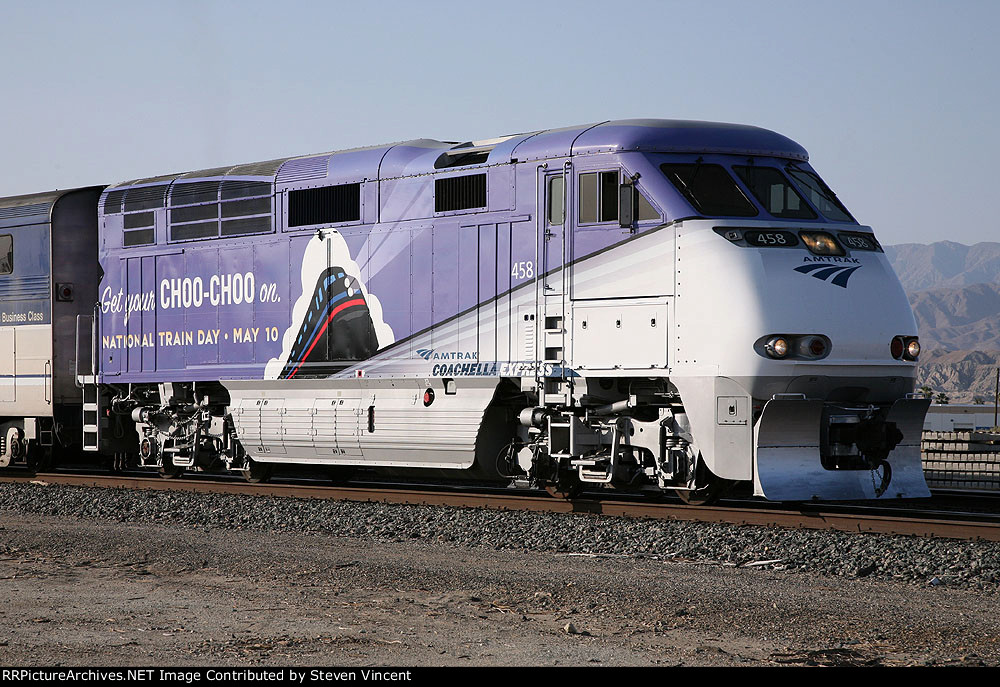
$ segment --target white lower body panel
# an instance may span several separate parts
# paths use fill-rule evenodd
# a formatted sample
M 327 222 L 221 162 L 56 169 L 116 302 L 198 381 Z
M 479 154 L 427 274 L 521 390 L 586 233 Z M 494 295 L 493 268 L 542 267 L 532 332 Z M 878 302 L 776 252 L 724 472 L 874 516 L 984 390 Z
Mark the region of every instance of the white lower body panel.
M 477 442 L 486 409 L 496 392 L 496 378 L 458 379 L 453 394 L 447 394 L 441 379 L 338 379 L 291 381 L 232 380 L 223 382 L 231 395 L 231 412 L 239 439 L 249 455 L 259 462 L 460 469 L 471 468 L 475 461 Z M 424 405 L 425 390 L 433 390 L 433 402 Z

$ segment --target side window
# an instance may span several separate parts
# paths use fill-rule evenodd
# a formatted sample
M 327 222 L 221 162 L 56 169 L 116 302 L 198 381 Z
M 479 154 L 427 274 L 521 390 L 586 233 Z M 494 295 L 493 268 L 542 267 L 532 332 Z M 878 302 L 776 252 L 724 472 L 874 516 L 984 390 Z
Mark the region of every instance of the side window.
M 654 220 L 658 221 L 660 217 L 659 213 L 655 210 L 649 201 L 648 201 L 640 190 L 638 193 L 638 222 Z
M 0 235 L 0 275 L 12 274 L 13 270 L 13 239 L 12 235 Z
M 548 183 L 547 217 L 549 225 L 562 225 L 564 221 L 564 181 L 565 177 L 560 175 L 549 178 Z
M 606 171 L 580 174 L 579 179 L 580 198 L 579 203 L 579 223 L 583 224 L 614 221 L 618 221 L 618 201 L 619 171 Z
M 789 166 L 785 169 L 796 183 L 806 192 L 813 204 L 824 215 L 829 219 L 836 222 L 856 222 L 844 206 L 829 187 L 825 184 L 819 176 L 812 172 Z

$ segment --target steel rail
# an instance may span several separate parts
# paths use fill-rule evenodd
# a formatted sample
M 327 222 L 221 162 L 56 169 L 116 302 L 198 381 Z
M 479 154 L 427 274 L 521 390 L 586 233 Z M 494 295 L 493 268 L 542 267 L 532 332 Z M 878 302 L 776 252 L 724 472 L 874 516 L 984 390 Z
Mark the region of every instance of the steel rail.
M 824 504 L 803 504 L 796 508 L 764 503 L 756 507 L 724 505 L 710 506 L 692 506 L 668 503 L 647 503 L 586 498 L 569 501 L 554 499 L 542 493 L 488 494 L 425 489 L 395 489 L 304 484 L 259 484 L 211 481 L 195 478 L 170 479 L 113 475 L 81 475 L 61 473 L 40 473 L 36 475 L 0 475 L 0 483 L 37 483 L 92 487 L 307 498 L 377 503 L 485 508 L 498 510 L 558 513 L 581 513 L 610 516 L 702 522 L 720 524 L 875 533 L 1000 542 L 1000 517 L 992 518 L 979 514 L 956 513 L 953 517 L 941 517 L 943 513 L 935 512 L 932 517 L 920 517 L 919 511 L 878 514 L 869 512 L 873 506 L 865 506 L 867 513 L 853 513 L 824 508 Z

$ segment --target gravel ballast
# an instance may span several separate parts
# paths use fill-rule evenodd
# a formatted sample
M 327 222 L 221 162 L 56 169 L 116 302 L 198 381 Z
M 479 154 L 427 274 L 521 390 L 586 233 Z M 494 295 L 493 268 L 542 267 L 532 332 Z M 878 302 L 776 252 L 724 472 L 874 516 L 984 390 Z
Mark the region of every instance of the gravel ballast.
M 1000 666 L 1000 596 L 996 579 L 997 545 L 877 535 L 785 530 L 611 517 L 357 503 L 271 497 L 0 483 L 0 656 L 4 665 L 231 665 L 432 666 L 436 665 L 857 666 L 969 665 Z
M 360 540 L 393 541 L 421 540 L 463 547 L 660 559 L 815 573 L 830 577 L 868 577 L 924 585 L 962 587 L 991 592 L 1000 591 L 1000 544 L 886 535 L 785 529 L 587 515 L 496 511 L 481 509 L 346 502 L 312 499 L 94 488 L 24 483 L 0 483 L 0 512 L 67 516 L 135 523 L 154 523 L 174 527 L 253 531 L 318 533 Z

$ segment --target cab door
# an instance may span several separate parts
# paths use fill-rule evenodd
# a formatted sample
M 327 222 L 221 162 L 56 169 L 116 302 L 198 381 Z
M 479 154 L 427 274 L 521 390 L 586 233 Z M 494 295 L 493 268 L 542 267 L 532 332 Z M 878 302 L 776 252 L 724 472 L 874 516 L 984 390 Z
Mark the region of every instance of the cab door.
M 538 213 L 540 239 L 539 252 L 541 261 L 542 296 L 561 296 L 563 292 L 563 276 L 562 269 L 565 263 L 567 227 L 568 223 L 567 210 L 568 168 L 552 172 L 547 171 L 543 175 L 539 190 Z

